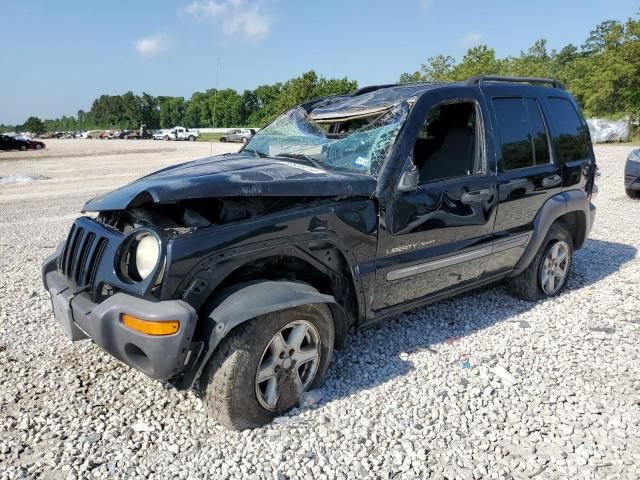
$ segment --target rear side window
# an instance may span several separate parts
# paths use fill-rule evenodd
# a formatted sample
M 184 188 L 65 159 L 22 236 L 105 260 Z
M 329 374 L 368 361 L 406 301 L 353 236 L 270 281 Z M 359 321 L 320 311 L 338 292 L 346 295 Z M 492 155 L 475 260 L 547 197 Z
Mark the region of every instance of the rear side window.
M 586 128 L 580 119 L 572 103 L 568 99 L 557 97 L 550 97 L 548 100 L 548 107 L 551 121 L 554 128 L 554 144 L 556 153 L 556 157 L 561 164 L 569 161 L 586 159 L 589 155 L 588 138 Z
M 535 165 L 542 165 L 550 163 L 549 141 L 543 118 L 538 102 L 532 98 L 524 98 L 531 124 L 531 131 L 533 139 L 534 149 L 534 157 Z
M 538 103 L 534 98 L 497 98 L 492 101 L 496 115 L 502 146 L 502 167 L 504 171 L 546 164 L 550 161 L 548 136 Z

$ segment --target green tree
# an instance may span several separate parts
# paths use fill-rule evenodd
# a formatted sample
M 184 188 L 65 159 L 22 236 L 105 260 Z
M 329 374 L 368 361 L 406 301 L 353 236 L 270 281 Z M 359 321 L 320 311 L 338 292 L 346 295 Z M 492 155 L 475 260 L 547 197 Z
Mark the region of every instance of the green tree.
M 42 120 L 34 116 L 28 118 L 23 127 L 24 130 L 30 133 L 39 134 L 45 132 L 45 126 Z

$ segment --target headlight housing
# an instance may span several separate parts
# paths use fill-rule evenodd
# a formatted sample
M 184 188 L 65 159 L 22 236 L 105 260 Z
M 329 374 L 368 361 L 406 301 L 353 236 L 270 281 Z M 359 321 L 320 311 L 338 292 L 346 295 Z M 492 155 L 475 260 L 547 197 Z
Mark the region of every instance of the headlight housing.
M 628 159 L 629 161 L 638 162 L 640 163 L 640 149 L 635 149 L 637 150 L 634 150 L 629 154 Z
M 120 269 L 124 276 L 129 280 L 136 282 L 145 280 L 156 268 L 160 261 L 161 253 L 161 246 L 159 238 L 151 231 L 143 230 L 132 235 L 130 239 L 126 244 L 121 256 Z

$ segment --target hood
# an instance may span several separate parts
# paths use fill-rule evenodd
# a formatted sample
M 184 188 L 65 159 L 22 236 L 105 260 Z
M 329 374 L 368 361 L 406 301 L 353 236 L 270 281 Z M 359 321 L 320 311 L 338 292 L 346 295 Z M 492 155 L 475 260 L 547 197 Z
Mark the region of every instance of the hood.
M 329 171 L 287 159 L 263 158 L 238 153 L 211 157 L 169 167 L 148 175 L 118 189 L 88 201 L 82 211 L 94 211 L 121 210 L 149 203 L 163 204 L 202 198 L 274 196 L 325 197 L 344 197 L 371 196 L 375 189 L 376 181 L 373 177 L 356 173 Z

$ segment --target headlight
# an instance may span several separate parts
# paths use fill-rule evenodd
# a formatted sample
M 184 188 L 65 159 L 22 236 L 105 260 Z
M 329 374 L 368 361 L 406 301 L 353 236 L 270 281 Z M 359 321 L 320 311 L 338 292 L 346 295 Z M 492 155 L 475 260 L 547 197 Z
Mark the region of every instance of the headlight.
M 630 161 L 636 162 L 640 162 L 640 149 L 635 149 L 637 150 L 634 150 L 629 154 L 628 159 Z
M 152 232 L 146 231 L 141 231 L 133 233 L 130 239 L 126 244 L 125 249 L 121 254 L 120 269 L 125 278 L 132 281 L 137 282 L 144 280 L 154 271 L 160 260 L 160 241 Z
M 140 237 L 135 248 L 135 269 L 142 280 L 146 279 L 152 272 L 155 268 L 159 260 L 160 254 L 160 245 L 158 240 L 154 235 L 147 233 Z

